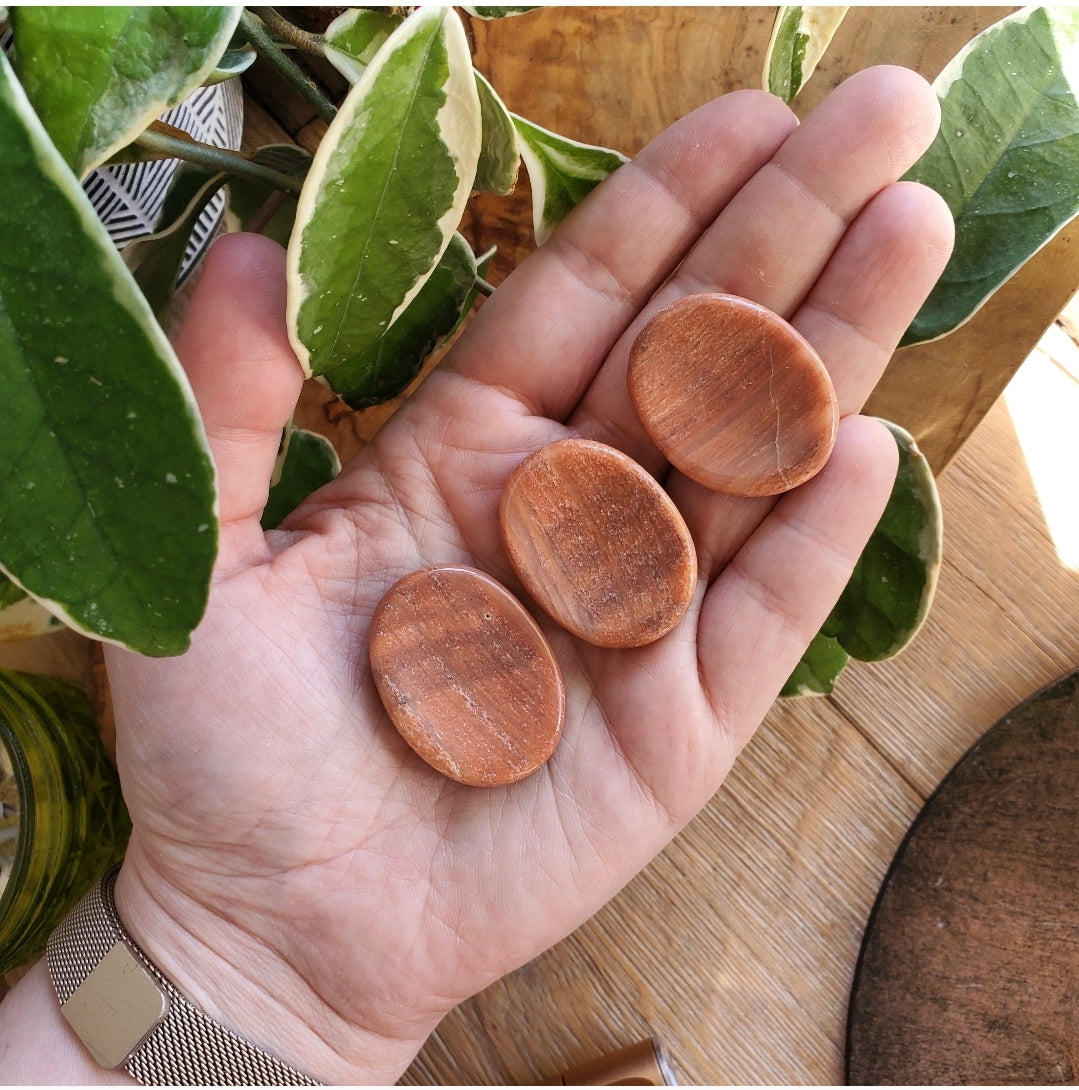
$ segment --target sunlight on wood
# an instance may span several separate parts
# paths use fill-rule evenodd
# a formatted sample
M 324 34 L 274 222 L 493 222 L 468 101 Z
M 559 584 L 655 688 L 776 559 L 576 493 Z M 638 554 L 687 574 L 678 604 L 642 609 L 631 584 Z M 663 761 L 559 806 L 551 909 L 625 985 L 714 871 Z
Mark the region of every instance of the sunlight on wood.
M 1009 383 L 1004 396 L 1051 537 L 1062 565 L 1079 572 L 1079 505 L 1076 501 L 1076 468 L 1079 464 L 1079 435 L 1074 427 L 1079 411 L 1079 348 L 1060 324 L 1054 324 Z M 1079 309 L 1073 301 L 1069 309 L 1079 317 Z

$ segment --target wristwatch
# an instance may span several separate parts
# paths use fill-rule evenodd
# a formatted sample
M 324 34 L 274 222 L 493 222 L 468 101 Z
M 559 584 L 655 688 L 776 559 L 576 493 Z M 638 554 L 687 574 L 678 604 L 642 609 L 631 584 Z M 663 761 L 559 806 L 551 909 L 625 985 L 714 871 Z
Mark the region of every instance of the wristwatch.
M 51 935 L 47 945 L 47 967 L 64 1016 L 98 1063 L 105 1068 L 124 1067 L 139 1083 L 158 1085 L 322 1085 L 252 1044 L 208 1016 L 175 988 L 126 933 L 116 911 L 114 888 L 118 865 L 89 891 Z

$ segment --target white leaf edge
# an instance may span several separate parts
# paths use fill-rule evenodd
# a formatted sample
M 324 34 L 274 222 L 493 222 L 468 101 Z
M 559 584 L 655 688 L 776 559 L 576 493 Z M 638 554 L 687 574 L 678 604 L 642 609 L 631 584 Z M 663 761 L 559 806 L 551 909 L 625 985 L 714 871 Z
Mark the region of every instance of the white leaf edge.
M 210 470 L 214 496 L 213 513 L 215 520 L 219 517 L 219 493 L 216 469 L 195 397 L 186 374 L 136 282 L 124 263 L 85 193 L 63 158 L 56 149 L 1 50 L 0 67 L 4 69 L 6 78 L 0 81 L 0 98 L 8 91 L 12 103 L 30 134 L 40 168 L 69 199 L 87 235 L 98 239 L 102 259 L 99 265 L 103 286 L 110 286 L 115 299 L 128 310 L 140 317 L 148 338 L 180 391 L 196 441 L 201 447 Z M 0 572 L 69 628 L 91 639 L 138 651 L 134 647 L 85 627 L 72 616 L 65 605 L 30 589 L 4 564 L 0 562 Z
M 507 5 L 503 6 L 503 15 L 487 15 L 482 13 L 490 8 L 499 7 L 499 5 L 481 5 L 479 6 L 462 6 L 462 10 L 471 17 L 481 21 L 489 21 L 512 17 L 517 15 L 526 14 L 537 9 L 537 6 L 513 6 Z
M 80 177 L 84 178 L 95 169 L 103 164 L 114 154 L 125 147 L 163 113 L 180 102 L 202 85 L 213 75 L 237 28 L 243 11 L 242 5 L 227 8 L 227 17 L 220 30 L 211 40 L 206 59 L 201 67 L 189 75 L 179 92 L 170 97 L 159 96 L 147 104 L 142 112 L 127 127 L 126 131 L 95 153 L 84 168 Z
M 983 43 L 986 36 L 994 34 L 1007 24 L 1026 23 L 1035 15 L 1043 11 L 1052 22 L 1055 12 L 1061 11 L 1075 18 L 1079 9 L 1065 5 L 1047 7 L 1031 6 L 1023 8 L 992 24 L 973 38 L 942 70 L 931 86 L 942 105 L 955 80 L 960 79 L 967 57 Z M 957 325 L 925 339 L 908 342 L 904 347 L 928 344 L 941 340 L 967 324 L 1015 274 L 1047 246 L 1079 216 L 1078 212 L 1062 221 L 1056 228 L 1034 251 L 1012 268 L 1006 276 L 970 309 L 969 313 Z M 1075 43 L 1061 54 L 1062 70 L 1065 80 L 1079 98 L 1079 34 Z
M 1061 11 L 1074 13 L 1074 9 L 1067 6 L 1026 6 L 1004 17 L 987 27 L 972 38 L 945 66 L 933 82 L 932 87 L 939 100 L 943 101 L 957 79 L 961 78 L 967 60 L 971 54 L 982 47 L 987 39 L 996 36 L 1009 25 L 1029 23 L 1034 16 L 1043 11 L 1052 22 L 1055 11 Z M 1070 58 L 1071 64 L 1064 63 L 1066 80 L 1070 85 L 1075 86 L 1077 81 L 1066 70 L 1079 64 L 1079 58 L 1072 55 L 1060 57 L 1063 62 Z
M 893 421 L 878 417 L 878 421 L 891 433 L 902 458 L 904 454 L 916 468 L 916 473 L 922 486 L 919 491 L 927 517 L 919 539 L 919 560 L 925 565 L 926 577 L 915 621 L 902 639 L 872 661 L 885 661 L 895 656 L 911 643 L 926 621 L 934 601 L 943 559 L 943 510 L 934 474 L 928 462 L 911 433 Z
M 521 124 L 550 136 L 552 140 L 591 151 L 598 150 L 606 151 L 621 159 L 623 165 L 629 162 L 629 158 L 616 150 L 608 148 L 598 149 L 596 145 L 580 142 L 551 131 L 511 112 L 518 138 L 519 151 L 528 173 L 532 194 L 533 218 L 533 229 L 537 247 L 546 242 L 558 224 L 547 221 L 544 216 L 547 180 L 543 162 L 532 147 L 527 131 L 522 131 Z M 591 177 L 600 182 L 609 176 L 609 172 L 597 171 Z M 548 157 L 557 161 L 558 156 L 548 146 L 546 150 Z M 590 176 L 577 171 L 576 176 L 586 178 Z
M 449 208 L 436 223 L 442 241 L 427 271 L 419 275 L 390 318 L 387 329 L 403 312 L 433 272 L 461 220 L 471 192 L 479 158 L 482 136 L 480 105 L 467 37 L 459 17 L 451 8 L 430 8 L 417 9 L 393 32 L 347 96 L 316 151 L 300 194 L 286 258 L 286 320 L 289 339 L 306 377 L 311 377 L 310 353 L 299 337 L 298 322 L 301 305 L 309 295 L 299 268 L 304 230 L 317 209 L 318 197 L 329 172 L 330 164 L 344 131 L 362 115 L 364 100 L 369 90 L 402 43 L 427 28 L 428 22 L 443 21 L 447 48 L 448 76 L 443 88 L 447 97 L 436 118 L 459 180 Z
M 805 33 L 808 39 L 803 60 L 801 82 L 797 88 L 792 87 L 790 98 L 794 98 L 810 78 L 848 11 L 850 6 L 803 6 L 794 33 Z M 792 9 L 788 6 L 780 6 L 777 11 L 763 63 L 763 89 L 769 91 L 773 56 L 781 27 L 787 11 Z
M 335 38 L 346 31 L 364 15 L 367 9 L 347 8 L 328 25 L 323 35 L 326 58 L 333 66 L 351 85 L 355 85 L 362 77 L 368 66 L 359 64 L 352 55 L 336 47 L 333 43 Z
M 513 116 L 488 79 L 477 69 L 473 69 L 475 79 L 479 88 L 487 95 L 496 109 L 508 120 L 514 148 L 517 158 L 518 171 L 514 173 L 514 183 L 510 188 L 503 191 L 496 192 L 495 195 L 505 196 L 512 192 L 515 187 L 521 160 L 521 139 L 516 125 L 513 121 Z
M 30 595 L 0 610 L 0 643 L 31 639 L 59 630 L 63 627 L 63 623 Z
M 283 436 L 271 475 L 270 484 L 271 489 L 280 483 L 285 465 L 294 437 L 298 436 L 304 439 L 309 438 L 313 439 L 328 452 L 330 464 L 334 467 L 334 477 L 340 473 L 342 466 L 337 450 L 329 439 L 319 433 L 297 426 L 293 419 L 288 422 L 283 432 Z

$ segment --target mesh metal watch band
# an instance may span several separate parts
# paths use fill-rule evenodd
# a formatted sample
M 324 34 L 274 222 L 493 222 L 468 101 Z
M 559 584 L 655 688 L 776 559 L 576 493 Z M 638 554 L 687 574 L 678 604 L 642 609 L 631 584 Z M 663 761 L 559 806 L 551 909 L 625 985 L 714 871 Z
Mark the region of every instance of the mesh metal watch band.
M 65 1003 L 117 943 L 124 943 L 137 957 L 169 1000 L 167 1014 L 129 1056 L 124 1068 L 139 1082 L 151 1085 L 322 1085 L 243 1039 L 190 1003 L 155 967 L 125 932 L 117 913 L 113 893 L 118 867 L 93 887 L 52 934 L 46 951 L 49 973 L 61 1004 Z

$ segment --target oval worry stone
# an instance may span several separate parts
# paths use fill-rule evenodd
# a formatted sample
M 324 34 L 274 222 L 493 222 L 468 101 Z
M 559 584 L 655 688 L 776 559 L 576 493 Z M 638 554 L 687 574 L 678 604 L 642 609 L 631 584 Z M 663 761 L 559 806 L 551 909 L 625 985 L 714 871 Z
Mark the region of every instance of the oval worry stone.
M 376 685 L 385 708 L 397 730 L 419 756 L 450 779 L 473 786 L 494 786 L 516 782 L 537 769 L 550 757 L 561 735 L 565 701 L 561 674 L 547 641 L 528 611 L 500 583 L 480 571 L 464 566 L 447 565 L 424 568 L 401 579 L 388 590 L 375 611 L 370 634 L 370 661 Z
M 742 496 L 771 496 L 798 486 L 816 474 L 827 461 L 835 441 L 839 416 L 834 389 L 823 363 L 805 339 L 778 315 L 748 300 L 722 293 L 684 297 L 656 314 L 641 331 L 631 349 L 628 367 L 629 394 L 644 428 L 670 463 L 691 479 L 711 489 Z
M 686 612 L 696 587 L 697 567 L 693 539 L 672 500 L 644 469 L 620 451 L 590 440 L 570 439 L 549 444 L 524 460 L 508 479 L 501 501 L 500 518 L 504 547 L 513 567 L 531 597 L 564 628 L 591 643 L 610 648 L 630 648 L 650 643 L 671 630 Z

